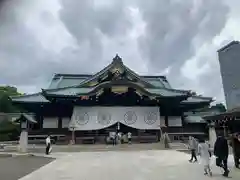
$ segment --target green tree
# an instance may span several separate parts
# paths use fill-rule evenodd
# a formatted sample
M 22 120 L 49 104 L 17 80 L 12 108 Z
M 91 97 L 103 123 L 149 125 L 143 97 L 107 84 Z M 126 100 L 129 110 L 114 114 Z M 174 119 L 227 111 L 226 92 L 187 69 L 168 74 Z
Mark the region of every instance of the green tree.
M 226 112 L 226 108 L 224 104 L 223 103 L 219 103 L 215 105 L 210 108 L 219 110 L 219 112 Z
M 16 124 L 8 120 L 4 120 L 0 122 L 0 141 L 17 140 L 18 140 L 18 137 L 20 133 L 20 125 L 18 124 Z
M 19 109 L 14 106 L 13 105 L 11 101 L 10 96 L 15 96 L 20 95 L 22 94 L 17 91 L 17 88 L 9 86 L 0 86 L 0 112 L 9 113 L 15 112 L 19 112 Z

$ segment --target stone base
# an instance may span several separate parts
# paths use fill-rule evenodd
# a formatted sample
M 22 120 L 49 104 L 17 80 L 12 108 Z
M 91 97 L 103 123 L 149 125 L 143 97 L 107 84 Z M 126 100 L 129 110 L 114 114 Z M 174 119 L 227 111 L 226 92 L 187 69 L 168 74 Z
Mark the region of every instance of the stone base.
M 19 142 L 18 151 L 18 152 L 22 153 L 26 153 L 28 149 L 28 132 L 23 130 L 21 133 Z

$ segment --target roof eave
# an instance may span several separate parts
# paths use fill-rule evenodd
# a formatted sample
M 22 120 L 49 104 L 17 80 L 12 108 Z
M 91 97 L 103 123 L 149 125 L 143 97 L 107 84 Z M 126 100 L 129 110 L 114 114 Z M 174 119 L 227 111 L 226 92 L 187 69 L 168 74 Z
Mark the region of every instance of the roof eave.
M 46 98 L 46 101 L 31 101 L 21 100 L 21 98 L 26 97 L 24 98 L 30 97 L 36 95 L 42 95 L 42 93 L 40 92 L 38 93 L 30 94 L 18 96 L 10 96 L 11 101 L 15 103 L 49 103 L 49 102 Z

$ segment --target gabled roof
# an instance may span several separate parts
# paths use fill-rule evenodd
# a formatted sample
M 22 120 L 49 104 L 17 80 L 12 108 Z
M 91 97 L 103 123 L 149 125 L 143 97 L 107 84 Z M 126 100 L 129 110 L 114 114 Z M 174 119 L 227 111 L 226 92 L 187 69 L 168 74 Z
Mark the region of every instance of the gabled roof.
M 117 66 L 121 67 L 134 77 L 138 79 L 149 86 L 161 87 L 165 87 L 170 89 L 171 87 L 165 76 L 141 76 L 137 74 L 129 68 L 123 64 L 121 58 L 117 55 L 109 65 L 102 70 L 97 73 L 93 75 L 87 74 L 55 74 L 51 81 L 50 86 L 46 89 L 54 89 L 68 87 L 82 86 L 84 84 L 91 81 L 101 75 L 102 75 L 112 68 L 116 67 Z
M 34 117 L 34 115 L 25 113 L 20 113 L 18 118 L 15 119 L 14 122 L 27 121 L 34 124 L 37 123 L 37 122 Z
M 78 86 L 79 87 L 80 87 L 95 79 L 100 76 L 105 74 L 109 72 L 108 71 L 114 68 L 123 68 L 126 73 L 128 73 L 134 77 L 139 80 L 143 83 L 150 86 L 151 87 L 153 87 L 153 85 L 142 78 L 137 74 L 133 71 L 123 64 L 122 60 L 117 54 L 113 59 L 112 63 L 111 63 L 106 67 L 102 70 L 95 74 L 89 78 L 88 78 L 80 83 Z

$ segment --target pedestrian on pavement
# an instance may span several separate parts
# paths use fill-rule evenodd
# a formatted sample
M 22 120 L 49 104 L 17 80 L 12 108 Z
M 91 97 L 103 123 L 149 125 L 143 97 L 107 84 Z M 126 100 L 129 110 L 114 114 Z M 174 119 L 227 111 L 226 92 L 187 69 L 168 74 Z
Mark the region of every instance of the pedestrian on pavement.
M 47 156 L 50 152 L 51 150 L 51 140 L 50 135 L 48 135 L 45 141 L 46 141 L 46 151 L 45 152 Z
M 204 175 L 208 175 L 212 176 L 212 172 L 210 166 L 210 162 L 211 154 L 212 154 L 210 150 L 210 144 L 206 141 L 202 139 L 199 140 L 198 149 L 198 154 L 199 154 L 201 159 L 201 163 L 203 166 L 204 171 Z
M 194 162 L 197 162 L 197 155 L 196 157 L 197 152 L 196 152 L 198 149 L 198 143 L 196 139 L 194 137 L 190 136 L 189 139 L 189 148 L 191 151 L 191 160 L 190 158 L 189 162 L 192 162 L 194 158 Z
M 234 133 L 232 136 L 232 143 L 231 141 L 233 151 L 234 159 L 235 166 L 236 168 L 240 168 L 239 166 L 240 162 L 239 163 L 240 159 L 240 133 Z
M 223 176 L 228 177 L 229 171 L 228 166 L 227 162 L 228 164 L 228 159 L 229 151 L 227 139 L 221 134 L 219 134 L 214 146 L 214 154 L 216 157 L 216 165 L 224 170 Z
M 119 144 L 123 144 L 122 137 L 122 132 L 118 132 L 118 134 L 117 135 Z
M 128 143 L 131 144 L 132 142 L 132 133 L 130 132 L 129 131 L 127 135 L 128 141 Z
M 112 141 L 112 145 L 115 146 L 116 144 L 117 134 L 114 130 L 111 135 L 112 137 L 111 136 Z

